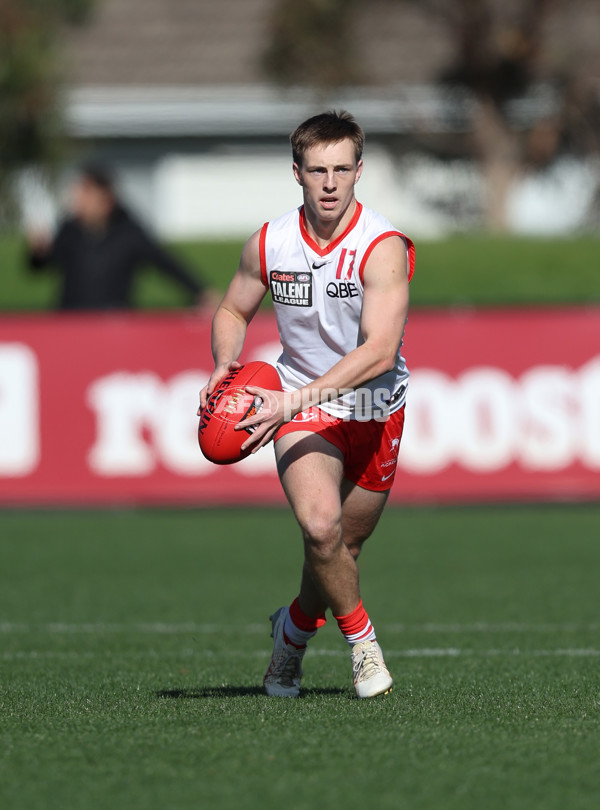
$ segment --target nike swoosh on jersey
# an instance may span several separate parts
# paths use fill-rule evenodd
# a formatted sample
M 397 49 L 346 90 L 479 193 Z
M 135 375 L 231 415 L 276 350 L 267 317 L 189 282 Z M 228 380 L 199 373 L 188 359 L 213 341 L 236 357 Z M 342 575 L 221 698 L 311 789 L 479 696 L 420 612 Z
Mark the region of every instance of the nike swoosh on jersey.
M 319 263 L 313 262 L 312 265 L 312 269 L 319 269 L 329 263 L 329 260 Z

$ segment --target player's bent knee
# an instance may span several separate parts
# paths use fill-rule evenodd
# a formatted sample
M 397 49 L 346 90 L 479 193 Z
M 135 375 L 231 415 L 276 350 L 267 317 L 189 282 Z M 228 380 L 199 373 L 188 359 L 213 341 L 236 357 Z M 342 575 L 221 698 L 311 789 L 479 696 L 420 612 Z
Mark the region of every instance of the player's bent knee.
M 341 534 L 341 512 L 334 507 L 330 508 L 324 508 L 314 504 L 310 504 L 305 510 L 296 510 L 296 517 L 305 537 L 311 538 L 317 542 L 326 541 L 333 537 L 338 538 Z
M 337 545 L 341 540 L 341 532 L 339 524 L 329 521 L 317 522 L 319 521 L 313 521 L 303 527 L 303 535 L 306 543 L 314 547 L 333 545 Z
M 317 514 L 307 521 L 303 527 L 303 534 L 306 551 L 308 556 L 314 559 L 327 559 L 334 553 L 341 543 L 341 528 L 340 523 L 327 514 L 320 517 Z

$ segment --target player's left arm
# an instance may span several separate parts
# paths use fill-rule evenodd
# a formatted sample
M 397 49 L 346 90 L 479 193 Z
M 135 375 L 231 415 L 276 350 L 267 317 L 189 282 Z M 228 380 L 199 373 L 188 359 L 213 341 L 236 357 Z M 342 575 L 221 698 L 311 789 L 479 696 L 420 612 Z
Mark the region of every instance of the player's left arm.
M 350 352 L 323 375 L 302 389 L 278 397 L 277 406 L 268 415 L 260 415 L 244 422 L 243 426 L 260 423 L 245 446 L 255 445 L 255 450 L 267 442 L 282 423 L 308 407 L 332 400 L 391 370 L 395 365 L 407 317 L 409 300 L 408 283 L 408 262 L 406 245 L 402 237 L 390 236 L 377 244 L 368 258 L 363 274 L 364 290 L 361 320 L 361 331 L 365 342 Z M 260 394 L 260 390 L 249 387 L 250 392 Z
M 354 366 L 351 373 L 356 374 L 355 383 L 346 386 L 353 389 L 395 368 L 409 309 L 409 267 L 407 246 L 402 236 L 390 236 L 376 245 L 369 257 L 364 269 L 363 279 L 364 289 L 361 327 L 364 343 L 344 358 L 338 366 L 349 360 Z
M 395 365 L 408 313 L 409 296 L 408 287 L 408 265 L 406 245 L 402 237 L 390 236 L 377 244 L 370 254 L 364 269 L 363 278 L 364 289 L 361 319 L 362 344 L 350 352 L 321 377 L 306 387 L 311 393 L 309 405 L 317 404 L 334 399 L 391 370 Z

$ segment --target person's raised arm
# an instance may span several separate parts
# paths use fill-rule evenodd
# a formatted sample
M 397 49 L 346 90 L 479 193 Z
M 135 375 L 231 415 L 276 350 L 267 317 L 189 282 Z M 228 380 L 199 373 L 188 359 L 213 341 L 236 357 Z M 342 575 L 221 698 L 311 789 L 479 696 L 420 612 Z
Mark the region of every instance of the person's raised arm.
M 204 408 L 208 398 L 222 378 L 233 368 L 238 366 L 238 360 L 243 348 L 247 327 L 254 316 L 266 292 L 261 276 L 259 246 L 260 230 L 247 241 L 242 253 L 239 266 L 213 318 L 211 343 L 215 368 L 207 384 L 200 393 L 200 408 Z
M 153 266 L 162 274 L 178 283 L 187 290 L 196 300 L 200 300 L 202 296 L 206 291 L 206 285 L 202 280 L 194 276 L 185 264 L 170 251 L 163 247 L 156 238 L 126 212 L 131 224 L 132 232 L 135 236 L 138 246 L 138 260 Z
M 46 268 L 54 262 L 56 257 L 55 245 L 52 237 L 47 231 L 29 231 L 26 235 L 26 261 L 30 270 L 37 272 Z M 61 232 L 60 230 L 57 239 L 60 238 Z

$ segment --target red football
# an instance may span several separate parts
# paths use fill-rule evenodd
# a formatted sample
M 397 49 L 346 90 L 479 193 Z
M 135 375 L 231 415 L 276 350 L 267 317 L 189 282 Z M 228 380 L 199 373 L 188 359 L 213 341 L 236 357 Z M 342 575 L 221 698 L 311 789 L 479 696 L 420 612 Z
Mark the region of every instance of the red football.
M 259 411 L 263 403 L 261 398 L 245 392 L 245 386 L 250 385 L 272 390 L 282 390 L 279 375 L 272 365 L 259 361 L 251 361 L 228 373 L 214 390 L 201 414 L 198 430 L 198 439 L 201 451 L 206 458 L 216 464 L 228 464 L 236 462 L 250 454 L 251 449 L 241 452 L 241 447 L 252 431 L 251 427 L 237 432 L 234 428 L 237 423 Z

